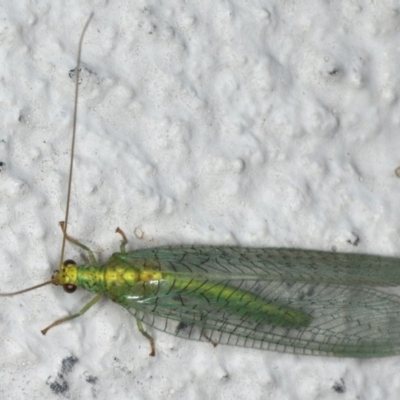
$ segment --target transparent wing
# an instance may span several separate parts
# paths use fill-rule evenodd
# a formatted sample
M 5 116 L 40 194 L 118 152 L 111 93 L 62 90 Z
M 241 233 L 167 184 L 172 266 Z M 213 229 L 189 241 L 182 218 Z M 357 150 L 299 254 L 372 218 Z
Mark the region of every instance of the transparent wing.
M 164 279 L 158 282 L 158 289 L 141 301 L 126 294 L 123 302 L 130 312 L 149 326 L 185 338 L 246 347 L 302 354 L 315 354 L 354 357 L 386 356 L 400 353 L 400 297 L 374 289 L 372 285 L 394 285 L 398 276 L 399 260 L 376 256 L 332 253 L 287 249 L 265 249 L 198 247 L 181 247 L 146 250 L 127 254 L 129 258 L 142 264 L 143 268 L 165 271 Z M 250 293 L 256 297 L 258 304 L 272 305 L 284 315 L 290 310 L 310 316 L 309 323 L 301 325 L 294 323 L 278 324 L 261 309 L 247 309 L 248 303 L 242 293 Z M 231 288 L 237 289 L 236 295 L 227 294 Z M 216 290 L 210 292 L 210 283 Z
M 193 276 L 206 274 L 216 276 L 229 274 L 231 279 L 242 279 L 247 275 L 251 278 L 257 277 L 272 280 L 280 280 L 300 282 L 333 283 L 348 285 L 353 284 L 361 284 L 377 286 L 395 286 L 400 284 L 400 259 L 396 258 L 364 254 L 327 252 L 310 250 L 283 248 L 253 248 L 231 247 L 195 246 L 188 247 L 183 246 L 179 247 L 166 247 L 135 251 L 124 255 L 129 259 L 148 268 L 193 274 Z
M 198 340 L 209 340 L 216 343 L 301 354 L 328 355 L 348 357 L 379 357 L 399 354 L 400 350 L 400 300 L 397 296 L 389 295 L 367 288 L 363 288 L 320 285 L 295 284 L 289 286 L 283 282 L 266 283 L 260 297 L 269 302 L 288 305 L 295 309 L 308 313 L 313 318 L 308 326 L 286 328 L 263 322 L 263 316 L 252 313 L 241 315 L 220 308 L 213 298 L 207 298 L 201 293 L 187 295 L 181 292 L 173 298 L 158 297 L 149 303 L 133 303 L 129 311 L 148 325 L 165 332 L 189 339 Z

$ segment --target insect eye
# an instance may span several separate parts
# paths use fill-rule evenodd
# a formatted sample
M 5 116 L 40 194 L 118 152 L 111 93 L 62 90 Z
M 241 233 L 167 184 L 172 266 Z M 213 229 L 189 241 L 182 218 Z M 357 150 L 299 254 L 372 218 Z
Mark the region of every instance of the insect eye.
M 77 288 L 78 287 L 72 284 L 66 284 L 64 285 L 63 286 L 64 291 L 68 293 L 72 293 L 76 291 Z
M 73 260 L 67 259 L 69 260 L 65 260 L 63 263 L 64 266 L 72 265 L 76 265 L 76 262 Z

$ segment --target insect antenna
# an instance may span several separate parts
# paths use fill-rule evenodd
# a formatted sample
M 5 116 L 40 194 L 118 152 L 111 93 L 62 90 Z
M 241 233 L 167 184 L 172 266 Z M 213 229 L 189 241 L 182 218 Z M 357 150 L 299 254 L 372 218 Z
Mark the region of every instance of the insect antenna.
M 93 11 L 86 22 L 81 35 L 79 43 L 76 70 L 74 111 L 73 116 L 73 124 L 71 145 L 70 158 L 69 175 L 67 192 L 66 209 L 64 221 L 59 223 L 62 228 L 63 234 L 62 246 L 59 265 L 61 266 L 63 263 L 65 248 L 65 244 L 68 237 L 67 232 L 67 228 L 69 216 L 69 208 L 71 195 L 72 179 L 75 148 L 75 143 L 77 119 L 79 83 L 82 44 L 85 33 L 94 14 Z M 13 292 L 4 293 L 0 293 L 0 296 L 10 296 L 17 295 L 34 290 L 49 284 L 58 285 L 58 271 L 56 271 L 50 280 L 28 288 Z
M 69 210 L 71 194 L 72 182 L 74 160 L 76 132 L 77 118 L 78 106 L 79 84 L 81 57 L 83 39 L 88 26 L 94 14 L 92 11 L 84 27 L 79 41 L 77 61 L 75 73 L 76 78 L 75 83 L 75 97 L 73 119 L 73 124 L 71 144 L 70 158 L 69 175 L 67 192 L 66 207 L 64 222 L 61 224 L 63 232 L 63 236 L 61 252 L 60 257 L 60 266 L 63 262 L 64 258 L 65 246 L 67 238 L 67 231 L 69 215 Z
M 37 285 L 28 288 L 13 292 L 4 293 L 0 293 L 0 296 L 10 296 L 17 295 L 30 291 L 34 290 L 49 284 L 54 284 L 53 279 L 50 280 Z

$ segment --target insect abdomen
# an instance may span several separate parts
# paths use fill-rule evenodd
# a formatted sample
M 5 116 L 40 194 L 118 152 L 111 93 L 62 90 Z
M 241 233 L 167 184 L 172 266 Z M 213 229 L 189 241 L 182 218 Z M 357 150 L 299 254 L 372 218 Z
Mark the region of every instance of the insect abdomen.
M 182 274 L 177 274 L 169 272 L 163 272 L 163 280 L 155 297 L 163 298 L 179 296 L 181 302 L 185 302 L 185 298 L 192 302 L 197 298 L 203 300 L 205 297 L 210 307 L 217 310 L 222 309 L 225 311 L 245 320 L 254 322 L 289 328 L 298 328 L 308 326 L 312 320 L 311 316 L 303 311 L 280 304 L 274 301 L 270 301 L 261 298 L 255 294 L 241 289 L 237 287 L 229 285 L 229 279 L 225 282 L 216 282 L 212 280 L 203 279 L 189 279 L 182 278 Z

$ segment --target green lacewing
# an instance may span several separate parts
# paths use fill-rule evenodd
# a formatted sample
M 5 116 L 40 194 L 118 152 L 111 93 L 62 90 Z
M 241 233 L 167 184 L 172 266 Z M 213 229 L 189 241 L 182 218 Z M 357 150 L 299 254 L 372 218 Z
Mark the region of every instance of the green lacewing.
M 330 252 L 285 248 L 255 248 L 212 246 L 188 246 L 166 247 L 126 252 L 127 238 L 120 228 L 116 230 L 122 237 L 120 252 L 114 253 L 106 264 L 100 265 L 89 248 L 67 234 L 67 227 L 74 155 L 80 61 L 83 37 L 91 19 L 91 15 L 85 26 L 80 39 L 76 72 L 75 104 L 67 201 L 65 220 L 61 225 L 63 236 L 61 261 L 64 257 L 65 242 L 68 241 L 88 252 L 89 264 L 78 266 L 71 259 L 60 263 L 60 270 L 55 272 L 49 281 L 21 291 L 1 294 L 7 296 L 23 293 L 48 284 L 62 285 L 65 291 L 73 293 L 78 286 L 95 293 L 95 297 L 77 313 L 57 320 L 43 330 L 43 334 L 53 327 L 82 315 L 104 295 L 128 310 L 136 319 L 139 330 L 150 342 L 151 355 L 155 354 L 154 341 L 143 325 L 187 339 L 209 342 L 213 345 L 222 344 L 299 354 L 348 357 L 379 357 L 400 354 L 400 297 L 384 291 L 400 283 L 400 259 L 373 255 Z

